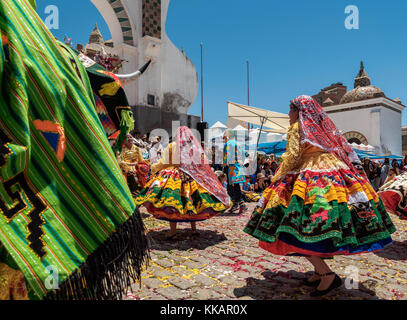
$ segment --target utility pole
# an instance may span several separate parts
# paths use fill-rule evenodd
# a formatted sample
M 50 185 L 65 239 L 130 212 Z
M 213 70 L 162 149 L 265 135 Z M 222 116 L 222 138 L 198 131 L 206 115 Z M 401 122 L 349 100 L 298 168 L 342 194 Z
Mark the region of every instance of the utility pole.
M 201 121 L 202 123 L 204 119 L 203 116 L 203 44 L 201 41 Z
M 201 136 L 201 143 L 204 142 L 205 134 L 205 130 L 209 129 L 208 128 L 208 123 L 204 122 L 203 112 L 204 108 L 204 101 L 203 82 L 203 43 L 201 42 L 201 88 L 201 121 L 197 124 L 197 128 Z
M 248 89 L 247 94 L 248 102 L 247 102 L 249 107 L 250 105 L 250 86 L 249 69 L 249 62 L 247 59 L 246 63 L 247 61 L 247 91 Z M 250 124 L 248 121 L 248 130 L 250 130 Z

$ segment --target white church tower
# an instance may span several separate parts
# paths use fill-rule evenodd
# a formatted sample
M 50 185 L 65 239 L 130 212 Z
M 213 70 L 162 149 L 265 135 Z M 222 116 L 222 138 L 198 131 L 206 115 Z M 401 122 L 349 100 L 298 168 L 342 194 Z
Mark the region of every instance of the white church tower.
M 126 74 L 134 72 L 151 59 L 152 62 L 142 77 L 137 81 L 128 84 L 125 88 L 129 101 L 133 108 L 137 128 L 144 133 L 156 128 L 170 129 L 172 120 L 180 120 L 182 125 L 196 127 L 196 123 L 200 121 L 199 117 L 188 115 L 188 110 L 197 97 L 199 85 L 196 69 L 191 60 L 187 58 L 184 52 L 175 47 L 167 35 L 165 27 L 170 0 L 91 0 L 102 15 L 106 22 L 112 35 L 113 49 L 109 51 L 126 61 L 118 72 Z
M 340 83 L 335 84 L 323 89 L 316 97 L 335 124 L 343 133 L 346 139 L 351 143 L 370 145 L 374 147 L 376 154 L 384 155 L 387 154 L 402 155 L 402 135 L 401 128 L 402 112 L 405 107 L 398 98 L 391 99 L 379 88 L 371 85 L 371 81 L 364 67 L 363 62 L 361 62 L 360 70 L 354 80 L 354 88 L 346 93 L 346 88 Z M 331 103 L 336 100 L 339 103 Z

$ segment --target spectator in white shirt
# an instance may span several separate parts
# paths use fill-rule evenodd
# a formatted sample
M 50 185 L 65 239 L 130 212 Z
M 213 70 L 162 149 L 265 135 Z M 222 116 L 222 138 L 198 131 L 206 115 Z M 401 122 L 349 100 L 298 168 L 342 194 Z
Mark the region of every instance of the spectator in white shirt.
M 160 142 L 160 138 L 157 136 L 150 140 L 152 145 L 149 151 L 149 155 L 150 163 L 153 164 L 157 162 L 161 159 L 162 151 L 162 146 Z

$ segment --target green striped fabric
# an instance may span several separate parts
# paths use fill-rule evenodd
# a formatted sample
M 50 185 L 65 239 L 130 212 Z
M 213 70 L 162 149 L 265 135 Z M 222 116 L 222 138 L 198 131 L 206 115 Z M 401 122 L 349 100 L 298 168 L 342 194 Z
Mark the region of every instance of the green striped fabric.
M 87 73 L 73 52 L 61 47 L 37 15 L 29 0 L 1 0 L 0 5 L 0 29 L 2 33 L 2 42 L 0 46 L 0 173 L 0 246 L 4 246 L 25 277 L 35 297 L 90 298 L 112 298 L 129 285 L 128 275 L 137 277 L 146 257 L 146 242 L 142 222 L 108 141 L 95 109 L 95 104 Z M 49 285 L 52 273 L 55 269 L 58 276 L 59 291 Z M 110 284 L 98 283 L 105 277 L 111 280 Z

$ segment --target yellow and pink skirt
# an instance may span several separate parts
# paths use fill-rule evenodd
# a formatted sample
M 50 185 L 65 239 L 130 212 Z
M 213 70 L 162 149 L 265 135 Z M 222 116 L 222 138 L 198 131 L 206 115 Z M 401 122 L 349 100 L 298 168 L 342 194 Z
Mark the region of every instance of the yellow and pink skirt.
M 225 205 L 189 176 L 175 167 L 170 167 L 159 172 L 148 181 L 144 188 L 135 198 L 136 205 L 142 205 L 157 219 L 175 222 L 188 222 L 205 220 L 215 216 L 228 208 Z

